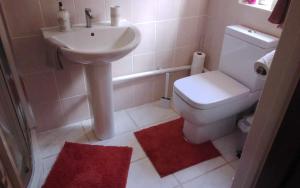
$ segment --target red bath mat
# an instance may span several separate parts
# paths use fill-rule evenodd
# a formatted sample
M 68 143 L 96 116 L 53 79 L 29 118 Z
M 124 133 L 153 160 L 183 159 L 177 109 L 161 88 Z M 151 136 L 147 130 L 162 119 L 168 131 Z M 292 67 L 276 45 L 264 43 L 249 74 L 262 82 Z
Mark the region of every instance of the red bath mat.
M 181 118 L 176 120 L 165 123 L 136 132 L 135 131 L 135 135 L 145 152 L 160 175 L 162 177 L 166 176 L 175 172 L 196 164 L 216 157 L 220 155 L 219 151 L 216 149 L 210 141 L 200 144 L 192 144 L 185 141 L 183 135 L 182 129 L 184 120 Z
M 68 143 L 66 142 L 44 184 L 42 188 L 125 188 L 126 184 L 132 151 L 132 148 L 124 147 L 114 147 L 98 146 L 82 144 Z

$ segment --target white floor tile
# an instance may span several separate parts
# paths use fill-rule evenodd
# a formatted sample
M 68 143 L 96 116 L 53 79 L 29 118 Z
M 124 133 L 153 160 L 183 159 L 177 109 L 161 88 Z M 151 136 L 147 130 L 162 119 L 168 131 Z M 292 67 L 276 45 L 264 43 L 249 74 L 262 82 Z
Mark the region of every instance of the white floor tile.
M 92 120 L 90 119 L 88 120 L 83 121 L 82 125 L 83 127 L 84 132 L 88 139 L 89 143 L 93 142 L 97 142 L 100 140 L 98 139 L 97 138 L 93 130 L 92 125 Z
M 130 132 L 132 132 L 137 129 L 137 127 L 126 111 L 117 111 L 119 112 L 114 112 L 115 134 L 115 136 L 119 136 L 118 135 Z M 83 126 L 86 134 L 90 142 L 97 142 L 100 140 L 98 139 L 97 139 L 92 129 L 92 122 L 91 120 L 87 120 L 83 122 Z
M 116 135 L 112 138 L 107 140 L 99 141 L 96 137 L 92 130 L 91 121 L 87 120 L 79 123 L 56 129 L 38 134 L 38 141 L 43 163 L 43 174 L 41 175 L 40 184 L 42 185 L 53 165 L 59 152 L 65 141 L 81 143 L 88 143 L 96 145 L 115 146 L 128 146 L 133 148 L 133 151 L 127 184 L 127 188 L 191 188 L 195 187 L 208 188 L 225 188 L 230 187 L 235 170 L 238 165 L 238 161 L 235 155 L 240 146 L 239 139 L 239 131 L 219 139 L 213 142 L 216 147 L 224 157 L 218 157 L 198 164 L 161 179 L 150 161 L 147 157 L 134 135 L 133 132 L 142 128 L 179 118 L 179 115 L 171 109 L 167 109 L 160 107 L 159 102 L 155 102 L 134 108 L 117 112 L 114 114 L 116 129 Z M 226 161 L 231 163 L 225 165 Z
M 241 132 L 237 130 L 231 134 L 221 138 L 214 141 L 213 142 L 214 145 L 220 152 L 225 159 L 226 161 L 230 162 L 238 159 L 236 156 L 236 151 L 241 149 L 241 138 L 242 134 Z
M 179 116 L 174 110 L 170 109 L 163 108 L 161 107 L 159 102 L 155 102 L 132 108 L 127 110 L 127 111 L 138 127 L 143 128 L 152 125 L 162 122 L 172 120 L 178 118 L 179 118 Z
M 177 179 L 182 183 L 186 182 L 195 178 L 221 166 L 225 164 L 227 162 L 221 157 L 216 157 L 218 158 L 211 159 L 190 167 L 177 172 L 174 174 Z
M 182 185 L 177 185 L 179 186 L 173 187 L 176 188 L 183 188 Z
M 132 132 L 127 134 L 123 134 L 108 140 L 100 141 L 92 143 L 90 143 L 95 145 L 114 146 L 125 146 L 132 147 L 133 149 L 132 158 L 131 156 L 131 161 L 135 161 L 146 157 L 146 155 Z
M 230 188 L 232 184 L 232 179 L 234 175 L 234 170 L 228 165 L 226 165 L 199 177 L 196 179 L 187 183 L 183 184 L 183 188 L 226 188 Z
M 42 175 L 40 181 L 40 185 L 43 185 L 48 175 L 54 164 L 56 160 L 58 155 L 56 155 L 43 159 L 42 160 L 43 170 Z
M 160 178 L 158 174 L 155 170 L 151 163 L 148 159 L 143 159 L 132 163 L 131 162 L 127 183 L 127 188 L 175 188 L 177 185 L 178 187 L 178 183 L 172 174 L 168 176 L 163 178 Z
M 135 124 L 133 120 L 130 118 L 129 114 L 125 111 L 117 111 L 119 112 L 115 112 L 114 117 L 116 129 L 115 128 L 116 134 L 120 134 L 136 130 L 138 128 Z
M 74 124 L 59 128 L 50 131 L 44 132 L 42 132 L 37 135 L 38 139 L 39 147 L 41 153 L 41 157 L 43 158 L 51 156 L 56 154 L 59 153 L 62 147 L 66 141 L 71 142 L 82 143 L 86 143 L 89 141 L 88 140 L 84 133 L 82 125 L 79 122 L 78 124 Z
M 240 162 L 240 160 L 234 160 L 236 161 L 232 161 L 230 164 L 231 167 L 235 170 L 237 170 Z

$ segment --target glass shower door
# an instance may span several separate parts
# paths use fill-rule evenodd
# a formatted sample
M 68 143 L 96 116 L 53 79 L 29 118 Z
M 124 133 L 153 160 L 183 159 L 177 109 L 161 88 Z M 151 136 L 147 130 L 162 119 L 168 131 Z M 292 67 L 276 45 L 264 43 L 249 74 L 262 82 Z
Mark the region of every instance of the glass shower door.
M 0 141 L 5 147 L 0 148 L 0 156 L 2 160 L 6 160 L 4 162 L 4 166 L 9 163 L 7 171 L 11 170 L 16 171 L 13 173 L 18 174 L 17 180 L 18 178 L 25 187 L 30 180 L 32 168 L 31 155 L 31 147 L 30 132 L 25 120 L 24 115 L 20 101 L 14 82 L 3 48 L 1 41 L 0 42 Z M 14 168 L 10 168 L 12 165 Z

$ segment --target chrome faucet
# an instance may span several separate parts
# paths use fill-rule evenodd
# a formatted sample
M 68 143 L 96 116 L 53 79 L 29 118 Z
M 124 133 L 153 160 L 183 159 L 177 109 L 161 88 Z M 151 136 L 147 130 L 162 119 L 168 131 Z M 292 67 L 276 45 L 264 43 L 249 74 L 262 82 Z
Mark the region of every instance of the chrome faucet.
M 93 15 L 92 17 L 91 9 L 89 8 L 85 8 L 85 12 L 86 22 L 86 26 L 87 28 L 91 28 L 92 27 L 92 23 Z

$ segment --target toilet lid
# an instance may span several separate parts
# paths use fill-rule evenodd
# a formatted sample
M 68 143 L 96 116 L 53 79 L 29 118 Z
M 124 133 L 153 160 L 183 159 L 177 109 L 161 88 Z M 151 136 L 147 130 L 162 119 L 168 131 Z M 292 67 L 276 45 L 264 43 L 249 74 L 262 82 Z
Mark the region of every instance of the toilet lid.
M 191 76 L 181 79 L 177 80 L 174 84 L 174 92 L 178 95 L 184 100 L 195 108 L 202 109 L 207 109 L 215 107 L 219 105 L 241 99 L 242 98 L 248 96 L 250 90 L 246 87 L 240 83 L 236 81 L 230 77 L 219 71 L 213 71 Z

